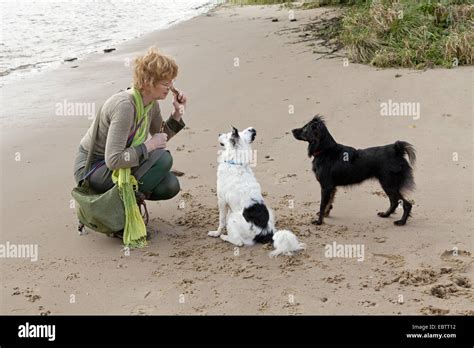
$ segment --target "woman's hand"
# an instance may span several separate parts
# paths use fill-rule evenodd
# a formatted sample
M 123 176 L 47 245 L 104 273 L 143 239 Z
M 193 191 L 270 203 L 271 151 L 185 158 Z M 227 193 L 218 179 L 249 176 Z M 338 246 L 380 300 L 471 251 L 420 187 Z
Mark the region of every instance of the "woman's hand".
M 146 147 L 148 152 L 150 152 L 156 149 L 162 148 L 166 148 L 166 144 L 168 136 L 166 133 L 156 133 L 148 140 L 144 143 Z
M 177 97 L 174 93 L 173 96 L 173 100 L 174 112 L 172 116 L 175 120 L 179 122 L 185 111 L 187 100 L 187 98 L 183 92 L 180 92 L 178 96 Z

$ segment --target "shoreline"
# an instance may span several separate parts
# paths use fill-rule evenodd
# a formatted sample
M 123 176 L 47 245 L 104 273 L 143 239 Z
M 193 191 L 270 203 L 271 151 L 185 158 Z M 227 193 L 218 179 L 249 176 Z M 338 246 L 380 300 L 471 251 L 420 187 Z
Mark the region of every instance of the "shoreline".
M 327 9 L 295 11 L 297 22 L 288 22 L 287 12 L 275 6 L 225 7 L 127 43 L 119 50 L 85 59 L 77 69 L 60 68 L 44 76 L 1 89 L 2 105 L 1 235 L 0 243 L 38 245 L 38 261 L 7 257 L 0 262 L 0 271 L 4 279 L 0 287 L 0 314 L 129 314 L 136 315 L 159 314 L 352 314 L 449 314 L 474 315 L 469 309 L 473 290 L 467 286 L 472 270 L 473 169 L 472 148 L 472 67 L 418 71 L 406 69 L 379 69 L 357 64 L 343 65 L 342 58 L 317 60 L 310 46 L 298 42 L 298 27 Z M 72 167 L 79 142 L 92 121 L 85 116 L 58 116 L 55 112 L 57 103 L 86 103 L 97 106 L 131 82 L 131 68 L 124 63 L 153 44 L 176 60 L 181 69 L 175 86 L 188 94 L 189 104 L 184 119 L 186 127 L 168 143 L 176 169 L 186 174 L 179 178 L 182 191 L 169 201 L 149 202 L 151 241 L 149 247 L 123 255 L 121 241 L 92 232 L 78 237 L 70 192 L 74 186 Z M 338 190 L 333 211 L 322 226 L 311 225 L 320 201 L 320 188 L 312 172 L 306 146 L 292 138 L 290 130 L 303 125 L 317 113 L 325 116 L 328 128 L 337 142 L 362 148 L 406 140 L 417 148 L 418 160 L 415 170 L 416 190 L 408 197 L 414 200 L 413 216 L 404 228 L 392 225 L 397 216 L 383 220 L 375 215 L 389 205 L 378 182 L 368 182 L 356 187 Z M 275 212 L 277 228 L 291 229 L 307 246 L 307 251 L 294 257 L 268 258 L 269 245 L 240 248 L 237 256 L 231 244 L 206 236 L 217 227 L 216 164 L 218 150 L 217 133 L 229 131 L 231 124 L 241 129 L 251 126 L 258 131 L 253 147 L 258 153 L 258 164 L 253 170 L 265 196 L 265 201 Z M 420 103 L 419 118 L 381 116 L 380 104 L 389 101 Z M 325 257 L 325 245 L 361 245 L 365 253 L 363 260 Z M 171 99 L 159 102 L 165 118 L 171 110 Z M 68 301 L 73 293 L 76 303 Z M 451 254 L 455 246 L 458 256 Z
M 27 83 L 30 78 L 38 77 L 39 78 L 44 74 L 55 70 L 62 67 L 70 67 L 75 66 L 87 59 L 92 59 L 96 55 L 109 54 L 103 51 L 109 49 L 119 50 L 124 45 L 135 40 L 140 40 L 143 36 L 152 34 L 169 28 L 180 23 L 191 20 L 196 17 L 205 15 L 214 9 L 217 8 L 223 4 L 215 3 L 213 6 L 208 3 L 193 8 L 193 10 L 198 10 L 202 8 L 211 6 L 206 12 L 196 14 L 189 18 L 184 18 L 174 19 L 169 22 L 164 24 L 161 28 L 155 29 L 139 34 L 139 36 L 130 38 L 120 41 L 114 41 L 101 48 L 95 48 L 94 51 L 85 51 L 72 57 L 58 57 L 58 60 L 43 62 L 28 63 L 27 66 L 34 67 L 38 64 L 49 63 L 50 64 L 40 68 L 38 71 L 30 70 L 24 74 L 22 72 L 18 73 L 14 72 L 21 69 L 7 69 L 10 73 L 0 76 L 1 77 L 7 77 L 6 81 L 0 81 L 0 90 L 5 87 L 7 87 L 11 84 L 17 82 Z M 66 59 L 75 59 L 71 61 L 67 61 Z M 13 72 L 14 76 L 11 76 L 11 70 Z

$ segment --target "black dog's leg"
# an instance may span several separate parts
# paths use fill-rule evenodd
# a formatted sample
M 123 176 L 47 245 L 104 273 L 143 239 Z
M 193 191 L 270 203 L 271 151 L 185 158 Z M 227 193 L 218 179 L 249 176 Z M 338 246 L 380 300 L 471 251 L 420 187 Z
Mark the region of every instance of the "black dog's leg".
M 412 204 L 408 201 L 402 196 L 400 195 L 403 202 L 403 211 L 404 209 L 403 215 L 401 219 L 394 222 L 395 225 L 400 226 L 405 225 L 408 218 L 412 209 Z
M 389 198 L 390 202 L 390 206 L 386 212 L 380 212 L 379 211 L 378 216 L 385 218 L 388 217 L 393 213 L 394 213 L 399 204 L 400 195 L 396 192 L 391 191 L 387 190 L 384 187 L 384 190 Z
M 334 188 L 331 193 L 330 199 L 326 208 L 325 213 L 325 217 L 329 216 L 329 214 L 333 207 L 333 204 L 336 192 L 336 188 Z
M 311 221 L 314 223 L 318 225 L 322 225 L 323 221 L 324 214 L 329 203 L 331 199 L 331 195 L 334 189 L 332 187 L 330 188 L 321 188 L 321 198 L 320 209 L 318 219 Z
M 326 206 L 324 213 L 324 217 L 328 217 L 333 207 L 334 197 L 335 199 L 336 188 L 334 188 L 331 193 L 329 201 L 327 205 Z M 319 216 L 320 214 L 318 211 L 317 215 Z

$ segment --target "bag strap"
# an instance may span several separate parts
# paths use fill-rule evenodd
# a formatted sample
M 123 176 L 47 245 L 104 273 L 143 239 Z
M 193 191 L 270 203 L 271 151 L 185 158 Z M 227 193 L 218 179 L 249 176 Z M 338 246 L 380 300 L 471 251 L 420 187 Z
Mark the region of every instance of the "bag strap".
M 87 159 L 85 167 L 85 173 L 89 173 L 92 160 L 93 150 L 95 146 L 98 131 L 99 125 L 100 111 L 101 113 L 102 106 L 99 108 L 95 118 L 93 128 L 93 132 L 91 137 L 90 150 L 89 150 Z M 90 174 L 89 175 L 85 174 L 87 175 L 82 180 L 86 180 Z

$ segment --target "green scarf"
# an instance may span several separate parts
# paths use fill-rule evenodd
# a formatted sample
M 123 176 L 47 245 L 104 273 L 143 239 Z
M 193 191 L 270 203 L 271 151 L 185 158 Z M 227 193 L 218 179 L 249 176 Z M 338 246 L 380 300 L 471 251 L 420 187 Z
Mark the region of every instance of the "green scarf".
M 137 204 L 134 191 L 138 191 L 138 183 L 136 179 L 131 173 L 131 168 L 121 168 L 113 171 L 112 176 L 112 181 L 118 186 L 121 198 L 124 204 L 125 212 L 125 224 L 123 236 L 123 242 L 125 246 L 135 248 L 145 247 L 147 245 L 146 238 L 146 227 Z M 149 111 L 154 105 L 154 101 L 144 107 L 142 98 L 139 91 L 134 88 L 132 89 L 137 116 L 135 123 L 135 127 L 145 116 L 146 118 L 142 123 L 140 127 L 135 134 L 132 142 L 131 147 L 137 146 L 143 143 L 146 139 L 148 135 L 147 128 L 148 120 L 147 115 Z

